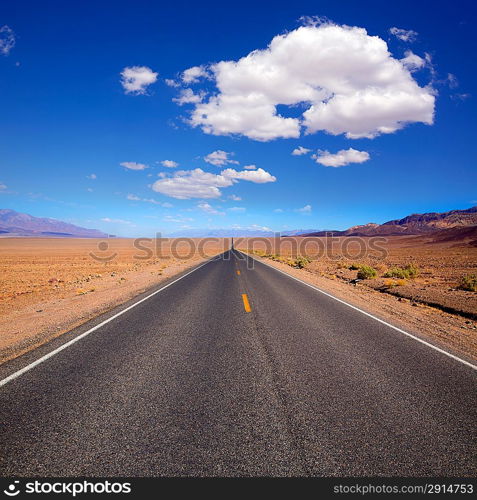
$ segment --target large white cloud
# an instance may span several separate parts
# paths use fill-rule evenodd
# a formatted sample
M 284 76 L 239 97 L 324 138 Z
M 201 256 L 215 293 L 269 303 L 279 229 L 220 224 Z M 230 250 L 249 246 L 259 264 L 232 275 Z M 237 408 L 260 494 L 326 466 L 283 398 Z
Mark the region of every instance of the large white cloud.
M 239 180 L 245 180 L 257 183 L 273 182 L 277 179 L 262 169 L 251 171 L 237 171 L 233 169 L 225 169 L 219 174 L 215 174 L 206 172 L 199 168 L 192 170 L 185 170 L 179 171 L 170 176 L 162 177 L 152 185 L 152 190 L 174 198 L 181 199 L 200 198 L 207 199 L 220 197 L 222 193 L 219 189 L 231 186 Z
M 304 126 L 305 133 L 324 131 L 335 135 L 344 134 L 349 138 L 374 137 L 380 134 L 391 133 L 412 122 L 433 123 L 435 97 L 432 88 L 418 86 L 409 69 L 408 64 L 392 57 L 385 41 L 376 36 L 371 36 L 362 28 L 327 24 L 303 26 L 286 34 L 274 37 L 267 49 L 254 51 L 237 61 L 222 61 L 209 67 L 217 89 L 208 99 L 196 104 L 191 114 L 190 123 L 213 135 L 240 134 L 256 140 L 266 141 L 278 138 L 298 138 Z M 305 109 L 300 117 L 285 117 L 277 113 L 277 105 L 301 106 Z
M 370 156 L 368 152 L 364 151 L 359 151 L 350 147 L 348 150 L 341 150 L 336 153 L 331 153 L 327 151 L 317 151 L 319 152 L 311 157 L 318 163 L 325 166 L 334 167 L 339 167 L 347 165 L 351 163 L 362 163 L 369 160 Z
M 158 77 L 158 74 L 148 67 L 144 66 L 134 66 L 130 67 L 125 67 L 121 73 L 121 83 L 125 91 L 125 93 L 138 95 L 145 94 L 148 86 L 156 82 Z

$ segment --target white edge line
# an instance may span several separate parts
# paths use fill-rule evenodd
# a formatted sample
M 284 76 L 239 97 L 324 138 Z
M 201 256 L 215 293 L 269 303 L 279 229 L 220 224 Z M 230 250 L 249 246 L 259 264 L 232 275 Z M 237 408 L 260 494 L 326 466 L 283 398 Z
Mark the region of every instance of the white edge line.
M 0 387 L 1 387 L 12 381 L 62 351 L 90 334 L 143 302 L 154 296 L 160 292 L 194 272 L 213 261 L 216 256 L 214 256 L 204 263 L 164 286 L 112 316 L 95 326 L 78 336 L 69 341 L 21 369 L 8 376 L 0 381 Z
M 271 265 L 248 254 L 246 254 L 256 261 L 283 274 L 288 277 L 293 279 L 327 296 L 383 324 L 439 352 L 477 371 L 477 365 L 473 364 L 434 345 L 391 324 L 365 311 L 338 298 L 331 294 L 324 291 L 317 287 L 283 271 Z

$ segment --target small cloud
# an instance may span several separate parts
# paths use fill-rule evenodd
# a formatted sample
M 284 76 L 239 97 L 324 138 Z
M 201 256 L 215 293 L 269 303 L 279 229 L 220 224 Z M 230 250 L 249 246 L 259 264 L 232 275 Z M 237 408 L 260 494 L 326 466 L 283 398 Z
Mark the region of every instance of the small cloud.
M 87 188 L 87 192 L 91 192 L 90 193 L 94 191 L 92 188 Z
M 244 207 L 231 207 L 227 209 L 232 212 L 245 212 L 246 210 L 246 208 Z
M 411 43 L 415 41 L 418 35 L 417 31 L 403 29 L 395 27 L 389 28 L 389 32 L 394 36 L 400 40 L 406 42 Z
M 96 180 L 97 178 L 96 174 L 92 173 L 92 174 L 86 176 L 86 178 L 87 178 L 91 180 Z
M 185 70 L 182 74 L 182 81 L 187 84 L 194 83 L 198 82 L 200 78 L 208 78 L 209 75 L 205 67 L 203 66 L 195 66 Z
M 197 94 L 194 93 L 192 89 L 189 88 L 181 90 L 179 97 L 171 99 L 176 103 L 181 106 L 184 104 L 196 104 L 201 103 L 205 95 L 205 92 L 201 91 Z
M 221 176 L 232 179 L 236 179 L 247 180 L 251 182 L 258 183 L 276 182 L 276 177 L 272 175 L 268 172 L 261 168 L 255 170 L 241 171 L 237 171 L 231 168 L 227 168 L 221 172 Z
M 229 157 L 234 155 L 234 153 L 227 152 L 220 150 L 218 150 L 211 153 L 204 157 L 204 161 L 215 166 L 222 166 L 228 164 L 239 164 L 239 162 L 231 159 Z
M 127 220 L 110 218 L 109 217 L 105 217 L 100 220 L 107 223 L 110 223 L 131 225 L 132 225 L 132 222 Z
M 451 95 L 451 99 L 455 100 L 464 101 L 471 97 L 471 94 L 467 93 L 457 93 Z
M 165 208 L 171 208 L 173 205 L 168 202 L 161 202 L 151 198 L 142 198 L 134 194 L 127 194 L 126 198 L 131 201 L 137 201 L 150 203 L 161 206 Z
M 228 198 L 234 201 L 241 201 L 242 199 L 242 198 L 236 195 L 232 194 L 233 195 L 229 195 Z
M 6 190 L 7 189 L 7 185 L 1 182 L 0 183 L 0 191 Z
M 119 164 L 127 169 L 137 171 L 144 170 L 149 167 L 148 166 L 144 164 L 135 162 L 123 162 Z
M 312 206 L 308 204 L 301 208 L 294 210 L 297 212 L 299 212 L 305 214 L 310 214 L 312 211 Z
M 299 156 L 307 154 L 312 151 L 311 150 L 303 147 L 302 146 L 298 146 L 300 147 L 294 149 L 291 154 L 295 156 Z
M 161 165 L 168 168 L 175 168 L 179 166 L 179 163 L 171 160 L 164 160 L 160 162 Z
M 334 154 L 327 151 L 323 151 L 319 150 L 317 154 L 312 155 L 312 158 L 318 163 L 325 166 L 332 167 L 339 167 L 347 165 L 353 163 L 362 163 L 369 160 L 370 156 L 368 152 L 364 151 L 359 151 L 352 148 L 347 149 L 349 150 L 341 150 Z
M 191 222 L 195 220 L 192 218 L 188 218 L 181 215 L 171 216 L 173 215 L 167 215 L 163 217 L 163 220 L 166 222 L 180 223 Z
M 283 209 L 279 208 L 272 210 L 276 213 L 283 213 L 284 211 Z
M 405 57 L 400 60 L 400 61 L 408 70 L 412 72 L 422 68 L 426 65 L 426 60 L 415 54 L 411 50 L 405 51 Z
M 255 170 L 257 169 L 256 165 L 252 164 L 251 165 L 247 165 L 243 167 L 246 170 Z
M 249 228 L 255 230 L 268 231 L 272 231 L 272 229 L 266 226 L 261 226 L 256 224 L 252 224 Z
M 174 88 L 180 87 L 180 84 L 174 80 L 172 79 L 166 79 L 164 80 L 167 86 Z
M 457 77 L 451 73 L 448 73 L 447 77 L 447 81 L 449 88 L 453 89 L 458 87 L 459 85 L 459 83 Z
M 15 44 L 15 35 L 12 29 L 9 26 L 5 25 L 0 28 L 0 53 L 7 56 Z
M 153 71 L 149 67 L 143 66 L 133 66 L 131 67 L 125 67 L 121 73 L 121 84 L 126 94 L 141 95 L 146 94 L 147 88 L 150 85 L 156 82 L 159 74 Z
M 211 215 L 224 215 L 224 213 L 222 212 L 217 210 L 208 203 L 206 202 L 202 202 L 197 204 L 197 207 L 204 212 Z

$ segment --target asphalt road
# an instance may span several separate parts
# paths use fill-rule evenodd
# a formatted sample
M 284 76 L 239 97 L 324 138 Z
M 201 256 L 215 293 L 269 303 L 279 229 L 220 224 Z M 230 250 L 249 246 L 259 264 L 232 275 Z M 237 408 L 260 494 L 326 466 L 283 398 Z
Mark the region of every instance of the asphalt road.
M 471 476 L 475 474 L 476 371 L 465 365 L 258 262 L 250 270 L 238 254 L 226 252 L 225 259 L 215 259 L 0 388 L 1 476 L 308 476 Z M 34 353 L 1 369 L 10 371 L 40 355 Z M 242 294 L 247 296 L 251 312 L 246 311 Z

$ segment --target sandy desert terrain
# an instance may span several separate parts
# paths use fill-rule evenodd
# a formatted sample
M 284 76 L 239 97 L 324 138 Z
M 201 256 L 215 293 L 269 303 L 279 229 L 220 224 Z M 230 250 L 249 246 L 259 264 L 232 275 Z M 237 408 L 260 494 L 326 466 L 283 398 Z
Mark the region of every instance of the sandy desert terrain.
M 145 290 L 186 269 L 199 263 L 206 258 L 222 252 L 227 240 L 192 240 L 188 243 L 179 240 L 163 241 L 159 247 L 154 240 L 137 241 L 135 248 L 133 239 L 108 239 L 3 238 L 0 242 L 0 362 L 17 356 L 124 302 Z
M 316 285 L 343 299 L 413 332 L 427 337 L 473 358 L 477 358 L 477 292 L 462 287 L 464 277 L 471 280 L 477 276 L 477 247 L 467 241 L 457 242 L 434 242 L 426 237 L 411 237 L 397 236 L 385 238 L 313 238 L 260 238 L 236 240 L 236 246 L 291 274 Z M 359 280 L 359 271 L 362 266 L 372 267 L 377 276 Z

